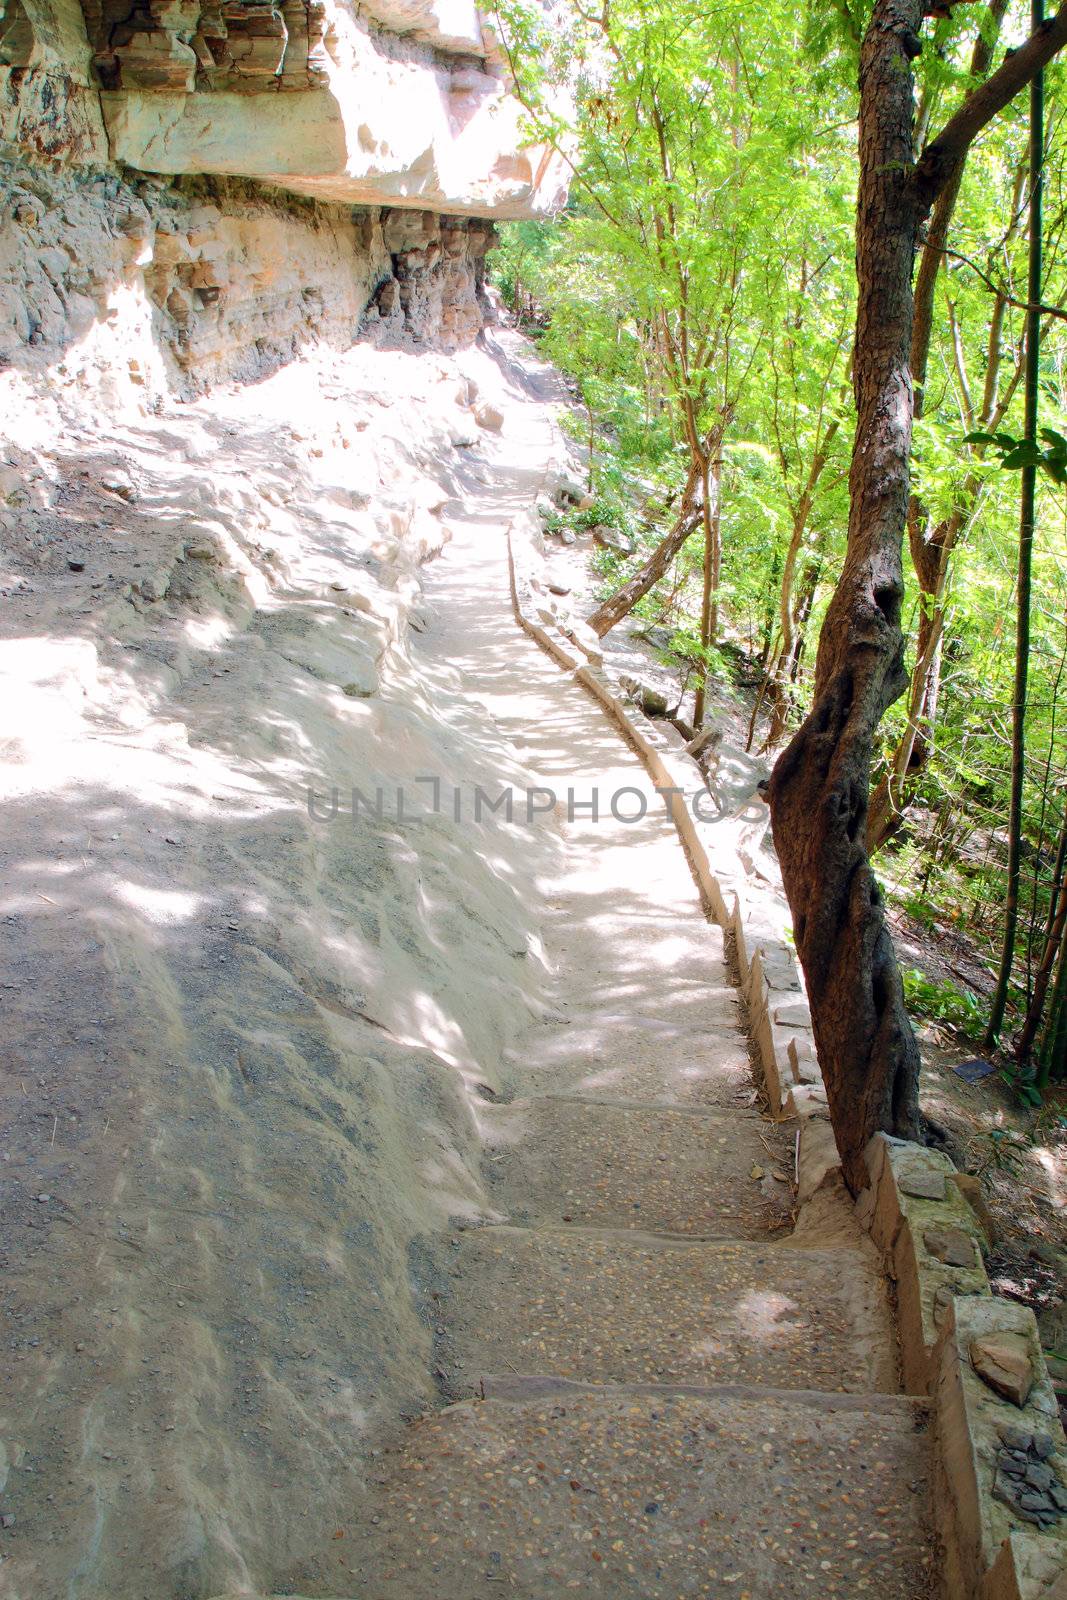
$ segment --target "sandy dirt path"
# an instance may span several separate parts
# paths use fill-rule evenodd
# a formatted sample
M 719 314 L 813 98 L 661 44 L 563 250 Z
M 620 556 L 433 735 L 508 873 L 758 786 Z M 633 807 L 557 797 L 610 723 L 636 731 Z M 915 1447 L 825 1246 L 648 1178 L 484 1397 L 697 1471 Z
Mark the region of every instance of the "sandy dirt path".
M 555 805 L 560 847 L 539 870 L 550 1009 L 511 1046 L 500 1093 L 481 1113 L 486 1189 L 499 1220 L 434 1241 L 437 1376 L 449 1408 L 393 1436 L 385 1452 L 369 1525 L 363 1520 L 346 1560 L 367 1595 L 417 1600 L 503 1591 L 538 1600 L 569 1591 L 616 1597 L 819 1597 L 872 1591 L 908 1600 L 937 1591 L 921 1496 L 929 1468 L 920 1415 L 896 1391 L 892 1325 L 878 1265 L 865 1242 L 845 1231 L 791 1242 L 790 1135 L 761 1119 L 720 933 L 707 922 L 664 801 L 600 709 L 517 628 L 510 608 L 502 525 L 539 484 L 539 460 L 551 455 L 552 375 L 522 357 L 520 437 L 503 436 L 486 494 L 432 570 L 425 592 L 435 622 L 419 645 L 458 672 L 465 691 L 507 735 Z M 830 1513 L 847 1471 L 853 1491 Z
M 119 419 L 104 442 L 90 419 L 57 412 L 18 445 L 30 492 L 12 543 L 0 675 L 9 706 L 0 972 L 8 1040 L 2 1094 L 3 1389 L 0 1393 L 0 1585 L 12 1600 L 207 1600 L 223 1594 L 464 1598 L 505 1578 L 514 1594 L 681 1595 L 810 1595 L 862 1589 L 881 1552 L 848 1518 L 896 1541 L 887 1595 L 923 1594 L 925 1438 L 894 1386 L 882 1281 L 857 1243 L 791 1244 L 788 1140 L 761 1119 L 720 934 L 705 918 L 664 803 L 604 715 L 517 628 L 508 597 L 506 528 L 560 458 L 556 379 L 507 333 L 458 360 L 354 350 L 160 416 Z M 810 1523 L 844 1470 L 860 1474 L 855 1513 L 800 1552 L 780 1536 L 781 1508 Z M 328 821 L 309 815 L 305 791 L 357 786 L 388 804 Z M 555 1425 L 571 1384 L 601 1386 L 577 1407 L 585 1444 Z M 692 1455 L 694 1427 L 732 1441 L 737 1457 Z M 504 416 L 499 434 L 474 423 L 473 384 Z M 747 1486 L 770 1445 L 774 1466 L 753 1506 Z M 513 818 L 476 808 L 510 788 Z M 694 1392 L 664 1412 L 664 1384 Z

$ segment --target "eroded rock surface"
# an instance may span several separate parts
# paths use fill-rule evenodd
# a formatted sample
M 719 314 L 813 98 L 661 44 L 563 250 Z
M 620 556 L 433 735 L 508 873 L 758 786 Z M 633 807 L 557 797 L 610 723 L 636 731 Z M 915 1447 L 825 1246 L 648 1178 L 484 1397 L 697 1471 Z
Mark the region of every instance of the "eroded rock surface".
M 10 149 L 81 163 L 113 164 L 159 174 L 214 174 L 259 179 L 319 198 L 350 203 L 404 205 L 468 214 L 518 217 L 545 214 L 563 202 L 564 164 L 544 146 L 525 147 L 519 107 L 506 82 L 494 41 L 467 0 L 384 0 L 367 10 L 350 0 L 45 0 L 8 0 L 0 43 L 0 141 Z
M 434 1403 L 426 1237 L 492 1214 L 480 1170 L 479 1107 L 499 1088 L 508 1047 L 543 1006 L 536 874 L 554 855 L 554 818 L 518 835 L 495 817 L 458 831 L 421 799 L 424 776 L 462 787 L 526 781 L 515 750 L 435 650 L 419 576 L 484 489 L 483 452 L 515 399 L 500 356 L 474 346 L 488 316 L 484 266 L 496 216 L 541 214 L 561 197 L 556 165 L 525 148 L 492 40 L 467 0 L 84 0 L 7 0 L 0 8 L 0 658 L 4 751 L 0 966 L 6 1037 L 0 1081 L 0 1590 L 30 1600 L 173 1600 L 264 1584 L 281 1592 L 349 1592 L 342 1533 L 364 1496 L 378 1428 Z
M 483 325 L 484 257 L 494 238 L 490 222 L 418 211 L 362 210 L 304 202 L 238 182 L 207 182 L 181 189 L 103 174 L 53 176 L 36 168 L 11 166 L 0 172 L 0 360 L 47 373 L 62 387 L 101 383 L 113 396 L 134 386 L 149 396 L 167 389 L 198 391 L 224 378 L 260 378 L 314 343 L 342 351 L 357 341 L 454 349 L 471 342 Z

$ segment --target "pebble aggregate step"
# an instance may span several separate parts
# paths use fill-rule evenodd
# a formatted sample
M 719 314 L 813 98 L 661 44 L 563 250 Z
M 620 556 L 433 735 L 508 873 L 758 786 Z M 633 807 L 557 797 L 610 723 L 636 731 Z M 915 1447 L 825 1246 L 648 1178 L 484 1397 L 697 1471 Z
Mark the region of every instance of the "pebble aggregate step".
M 508 1368 L 605 1383 L 644 1380 L 665 1383 L 763 1382 L 782 1388 L 860 1391 L 897 1390 L 892 1360 L 893 1330 L 880 1278 L 859 1248 L 808 1249 L 786 1243 L 704 1242 L 629 1232 L 563 1228 L 532 1230 L 501 1226 L 464 1233 L 452 1267 L 454 1287 L 441 1312 L 445 1330 L 438 1357 L 453 1376 L 453 1394 L 477 1393 L 480 1376 Z
M 485 1107 L 486 1158 L 483 1167 L 490 1203 L 513 1223 L 523 1225 L 566 1222 L 735 1239 L 763 1237 L 788 1224 L 791 1213 L 791 1141 L 750 1112 L 721 1114 L 667 1106 L 544 1097 Z
M 517 1378 L 486 1387 L 501 1398 L 461 1403 L 418 1423 L 380 1463 L 379 1481 L 372 1489 L 365 1540 L 352 1565 L 374 1600 L 458 1600 L 501 1592 L 523 1600 L 545 1600 L 572 1592 L 607 1600 L 817 1600 L 866 1594 L 884 1600 L 928 1600 L 937 1595 L 936 1558 L 926 1523 L 930 1468 L 925 1406 L 899 1397 L 848 1397 L 754 1389 L 667 1391 L 646 1386 L 607 1390 Z
M 675 977 L 662 995 L 642 991 L 625 1007 L 615 995 L 602 1006 L 538 1028 L 511 1051 L 510 1074 L 526 1093 L 669 1100 L 693 1106 L 735 1107 L 751 1090 L 751 1059 L 738 1022 L 736 992 L 727 984 L 724 973 L 711 971 L 702 981 L 681 982 Z

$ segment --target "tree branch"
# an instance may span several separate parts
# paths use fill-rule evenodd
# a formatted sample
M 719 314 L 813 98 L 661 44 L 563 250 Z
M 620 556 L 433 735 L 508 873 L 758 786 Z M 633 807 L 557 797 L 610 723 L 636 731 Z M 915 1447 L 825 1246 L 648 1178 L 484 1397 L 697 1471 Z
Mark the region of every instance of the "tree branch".
M 1037 28 L 1020 48 L 1008 54 L 999 69 L 971 93 L 935 139 L 927 145 L 915 168 L 914 177 L 920 199 L 925 207 L 931 206 L 977 137 L 987 125 L 1044 67 L 1067 43 L 1067 0 L 1054 16 Z
M 946 246 L 939 246 L 940 254 L 958 262 L 972 270 L 985 286 L 1006 304 L 1025 311 L 1036 311 L 1043 315 L 1062 320 L 1067 320 L 1067 310 L 1060 306 L 1041 303 L 1033 304 L 1014 296 L 1001 284 L 992 279 L 980 266 L 967 256 Z

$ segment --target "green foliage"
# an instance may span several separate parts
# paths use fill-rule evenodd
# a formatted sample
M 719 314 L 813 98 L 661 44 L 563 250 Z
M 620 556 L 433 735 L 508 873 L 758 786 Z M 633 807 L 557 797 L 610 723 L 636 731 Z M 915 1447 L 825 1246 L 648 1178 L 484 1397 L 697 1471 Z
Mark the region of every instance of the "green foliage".
M 1041 427 L 1038 436 L 1045 441 L 1043 446 L 1033 439 L 1019 438 L 1005 432 L 991 434 L 979 431 L 965 435 L 964 444 L 989 446 L 999 455 L 1001 468 L 1015 470 L 1030 466 L 1045 472 L 1054 483 L 1061 486 L 1067 484 L 1067 437 L 1052 428 Z
M 911 918 L 927 931 L 933 931 L 937 921 L 937 911 L 927 896 L 914 889 L 901 896 L 901 903 L 904 909 Z M 915 973 L 906 976 L 915 976 Z
M 588 415 L 575 418 L 575 433 L 593 441 L 598 492 L 634 510 L 628 527 L 645 553 L 667 528 L 693 458 L 691 440 L 727 423 L 721 501 L 724 560 L 718 595 L 735 637 L 755 652 L 769 648 L 776 621 L 774 595 L 812 454 L 833 417 L 836 437 L 825 479 L 815 489 L 797 569 L 803 582 L 820 566 L 825 545 L 841 549 L 849 420 L 843 407 L 848 333 L 853 313 L 851 229 L 855 178 L 851 72 L 843 73 L 824 98 L 825 130 L 813 119 L 801 20 L 785 5 L 756 13 L 736 0 L 711 9 L 687 0 L 679 10 L 625 0 L 602 14 L 566 12 L 563 21 L 577 111 L 575 134 L 563 147 L 574 171 L 569 210 L 553 230 L 506 226 L 495 275 L 512 304 L 539 309 L 543 351 L 570 377 Z M 702 542 L 695 536 L 652 603 L 693 631 L 701 593 Z M 545 74 L 521 46 L 536 22 L 511 4 L 497 13 L 506 36 L 513 29 L 512 57 L 532 84 L 526 100 L 538 134 L 552 142 L 558 127 L 545 113 Z M 835 31 L 835 49 L 849 50 L 847 27 Z M 618 563 L 598 555 L 598 566 L 614 575 Z
M 597 507 L 571 526 L 608 522 L 636 541 L 633 558 L 600 548 L 594 558 L 604 594 L 632 573 L 671 524 L 693 459 L 692 430 L 710 440 L 721 423 L 721 563 L 717 596 L 724 618 L 711 670 L 727 675 L 726 644 L 741 648 L 752 667 L 782 670 L 789 704 L 785 732 L 809 706 L 815 640 L 844 555 L 852 422 L 849 355 L 855 313 L 853 251 L 856 170 L 856 67 L 870 0 L 801 7 L 625 0 L 602 10 L 567 3 L 547 14 L 536 0 L 505 0 L 491 10 L 524 100 L 530 137 L 555 146 L 572 171 L 570 204 L 557 222 L 507 224 L 492 269 L 503 291 L 574 388 L 573 434 L 592 449 Z M 1046 318 L 1042 355 L 1042 432 L 1034 448 L 1021 441 L 1021 363 L 1026 302 L 1026 96 L 1019 96 L 971 151 L 935 291 L 930 355 L 913 452 L 919 542 L 950 527 L 942 594 L 923 594 L 908 563 L 903 618 L 913 648 L 922 622 L 941 611 L 940 683 L 928 760 L 914 780 L 908 823 L 878 867 L 924 926 L 937 914 L 985 952 L 996 949 L 1003 910 L 1018 470 L 1029 459 L 1040 469 L 1024 811 L 1027 865 L 1017 978 L 1031 972 L 1050 903 L 1050 853 L 1067 792 L 1067 502 L 1067 335 L 1062 318 Z M 969 91 L 973 43 L 991 25 L 985 7 L 957 7 L 924 25 L 924 49 L 915 63 L 919 127 L 936 131 Z M 1049 114 L 1045 304 L 1067 304 L 1067 172 L 1062 64 L 1046 73 Z M 671 628 L 684 655 L 698 660 L 704 540 L 697 531 L 638 615 Z M 874 779 L 889 770 L 910 718 L 907 698 L 891 707 L 881 730 Z M 1024 0 L 1012 0 L 1003 37 L 1016 43 L 1029 25 Z M 979 1025 L 943 995 L 953 1026 Z M 786 633 L 796 648 L 780 659 Z
M 1006 1127 L 994 1127 L 977 1134 L 972 1141 L 972 1167 L 978 1177 L 990 1170 L 1014 1176 L 1022 1176 L 1029 1149 L 1026 1139 L 1014 1130 Z
M 1062 1106 L 1045 1101 L 1035 1118 L 1030 1131 L 1032 1143 L 1038 1147 L 1049 1145 L 1062 1138 L 1067 1130 L 1067 1115 Z
M 706 669 L 709 679 L 726 685 L 731 679 L 731 671 L 729 659 L 722 649 L 716 646 L 708 647 L 703 646 L 697 633 L 689 628 L 679 627 L 674 630 L 671 645 L 672 652 L 684 660 L 700 664 Z
M 916 1016 L 948 1025 L 968 1038 L 977 1039 L 981 1037 L 985 1022 L 984 1010 L 977 996 L 969 990 L 959 988 L 950 982 L 933 979 L 917 969 L 910 969 L 902 973 L 905 998 L 909 1009 Z
M 1035 1070 L 1031 1065 L 1021 1066 L 1014 1063 L 999 1070 L 999 1077 L 1021 1105 L 1025 1107 L 1040 1107 L 1043 1103 L 1043 1095 L 1037 1084 Z

